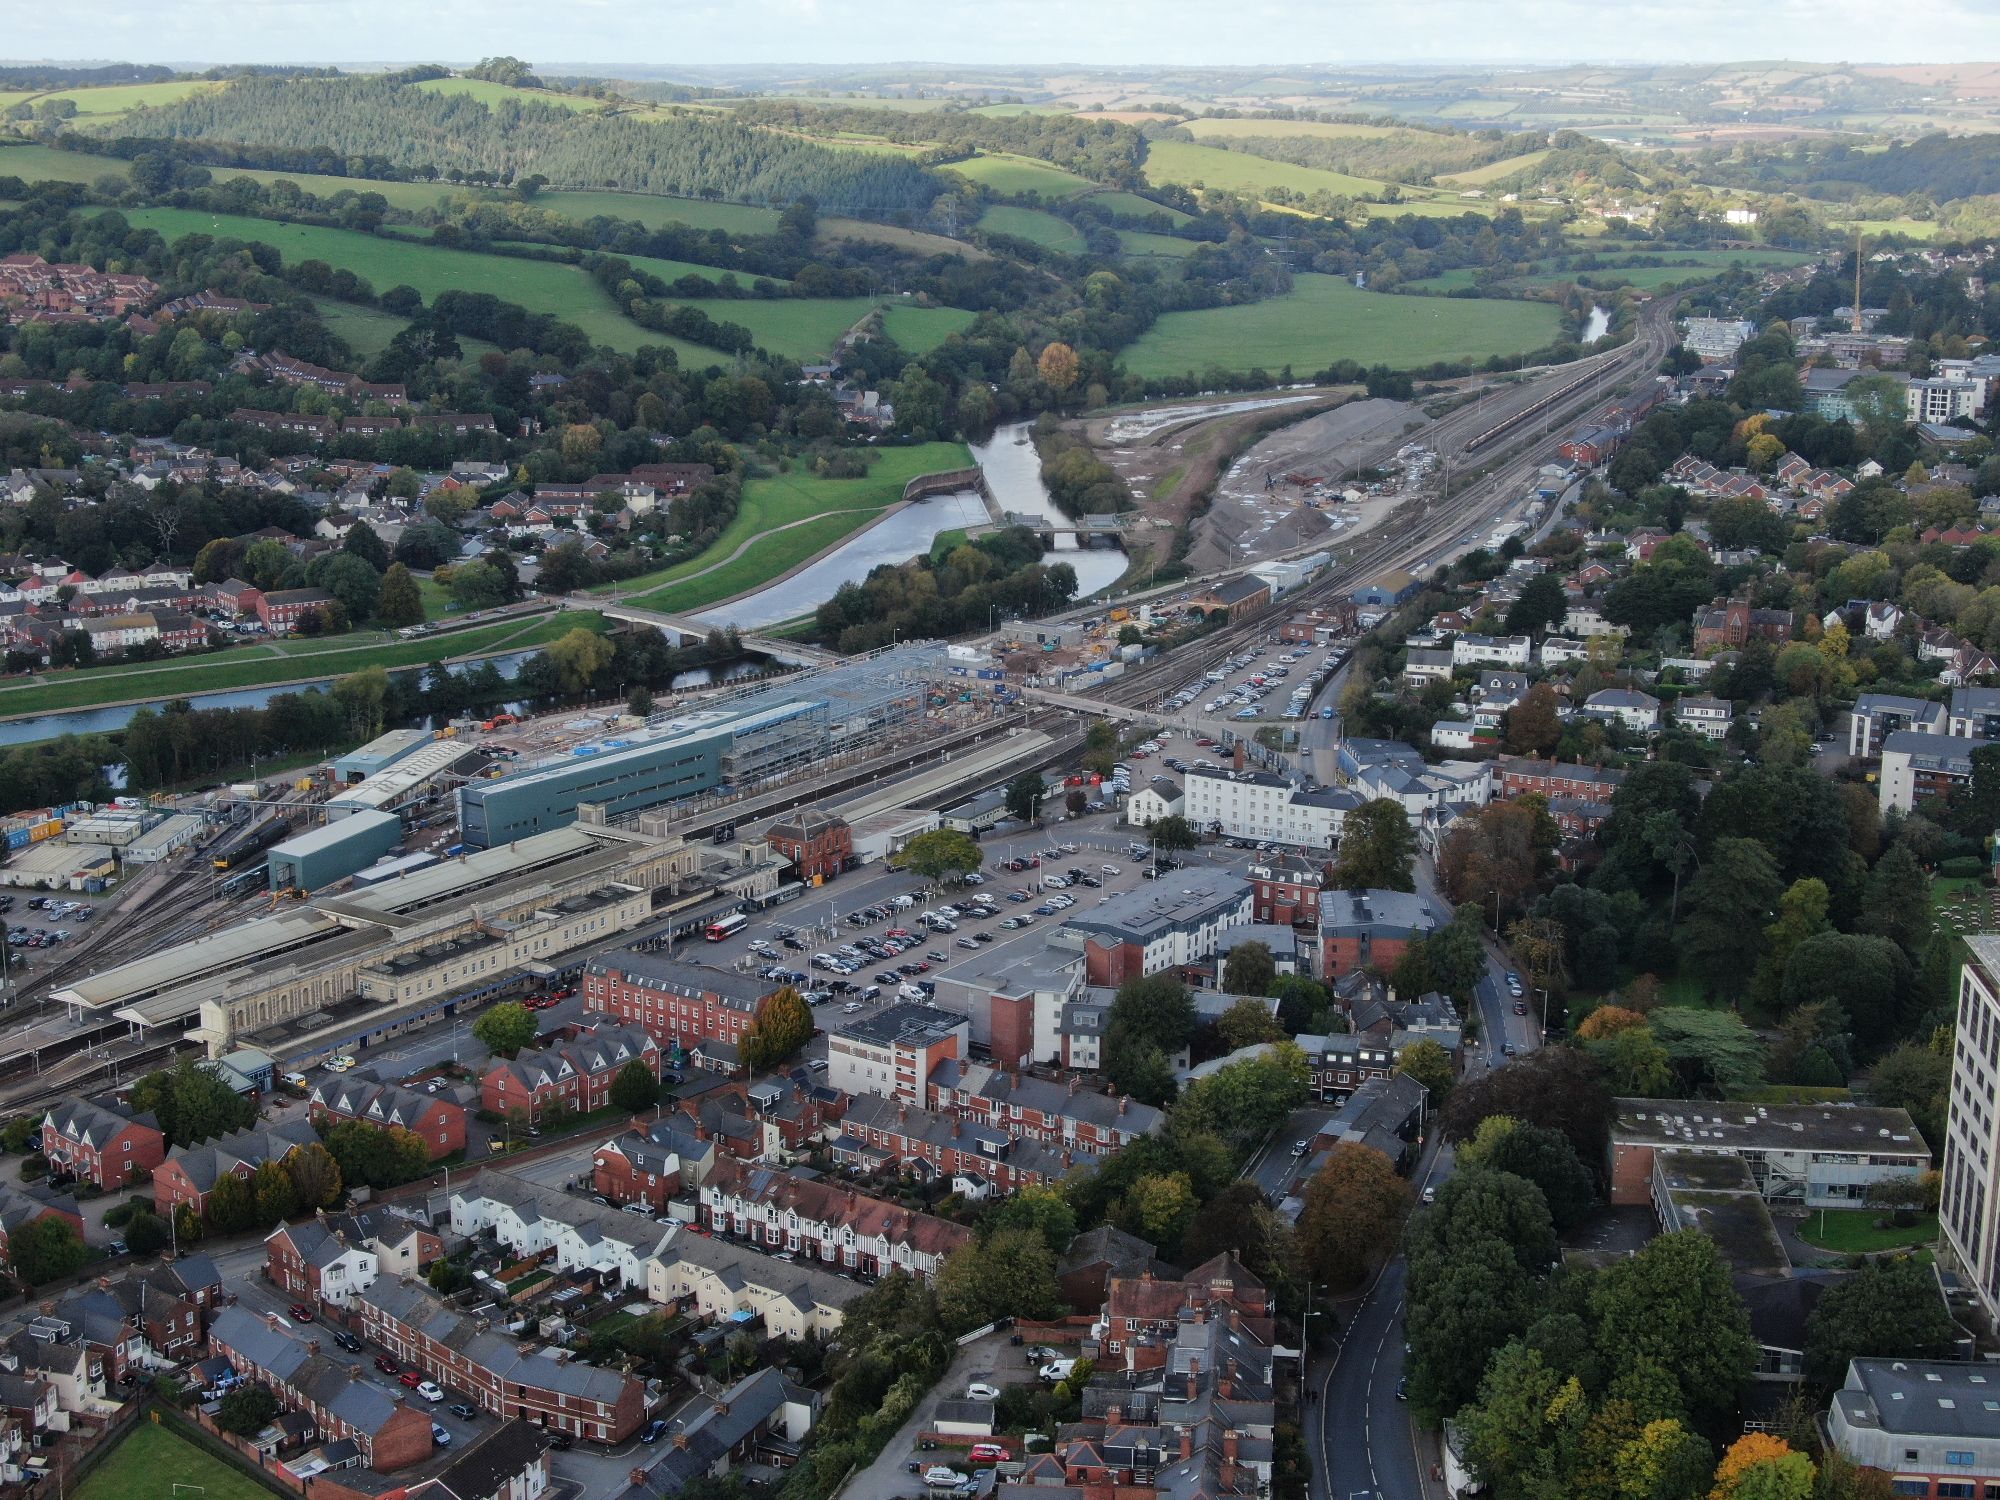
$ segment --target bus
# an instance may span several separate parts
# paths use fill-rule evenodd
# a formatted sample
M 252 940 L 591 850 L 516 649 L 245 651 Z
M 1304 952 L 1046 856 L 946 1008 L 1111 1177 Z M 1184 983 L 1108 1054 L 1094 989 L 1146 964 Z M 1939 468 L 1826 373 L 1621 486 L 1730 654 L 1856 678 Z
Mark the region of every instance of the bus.
M 718 917 L 708 924 L 704 932 L 706 940 L 712 942 L 721 942 L 743 929 L 747 925 L 748 919 L 744 914 L 737 912 Z

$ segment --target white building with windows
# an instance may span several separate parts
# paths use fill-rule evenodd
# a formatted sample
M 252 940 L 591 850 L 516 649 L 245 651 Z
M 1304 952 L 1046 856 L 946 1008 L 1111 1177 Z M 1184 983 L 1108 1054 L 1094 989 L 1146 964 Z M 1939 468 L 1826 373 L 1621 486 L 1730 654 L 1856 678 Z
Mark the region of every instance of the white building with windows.
M 1323 851 L 1335 846 L 1346 812 L 1360 805 L 1361 798 L 1345 788 L 1306 789 L 1277 774 L 1254 770 L 1196 767 L 1185 773 L 1182 814 L 1199 830 L 1218 831 L 1224 836 Z
M 1477 634 L 1467 634 L 1458 636 L 1451 649 L 1454 666 L 1483 665 L 1524 669 L 1530 665 L 1532 656 L 1532 642 L 1529 636 L 1489 636 Z

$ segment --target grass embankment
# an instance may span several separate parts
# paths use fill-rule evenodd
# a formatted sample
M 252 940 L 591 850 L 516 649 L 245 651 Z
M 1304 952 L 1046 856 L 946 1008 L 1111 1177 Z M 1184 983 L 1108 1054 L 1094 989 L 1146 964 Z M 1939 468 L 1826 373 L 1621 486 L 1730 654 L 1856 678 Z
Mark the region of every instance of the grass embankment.
M 42 674 L 34 680 L 0 685 L 0 720 L 151 698 L 161 700 L 210 692 L 308 683 L 377 665 L 392 669 L 425 666 L 433 661 L 540 647 L 578 625 L 602 631 L 605 621 L 592 611 L 572 611 L 496 623 L 409 641 L 385 641 L 375 632 L 359 642 L 349 637 L 329 638 L 322 649 L 267 651 L 242 646 L 220 656 L 96 667 Z
M 801 473 L 776 474 L 746 481 L 737 516 L 717 540 L 695 558 L 621 586 L 620 595 L 643 607 L 667 611 L 691 611 L 761 586 L 866 525 L 901 499 L 907 483 L 918 476 L 972 466 L 971 452 L 960 443 L 933 443 L 878 451 L 869 475 L 854 479 L 832 479 Z
M 1515 301 L 1402 297 L 1359 290 L 1343 278 L 1301 273 L 1289 294 L 1250 304 L 1167 314 L 1120 356 L 1129 372 L 1145 378 L 1198 373 L 1212 366 L 1239 371 L 1260 367 L 1274 372 L 1289 364 L 1300 374 L 1321 369 L 1340 359 L 1403 368 L 1450 360 L 1519 353 L 1545 346 L 1558 334 L 1558 311 L 1549 304 Z
M 202 1500 L 268 1500 L 276 1492 L 230 1463 L 211 1454 L 163 1424 L 142 1422 L 123 1438 L 74 1493 L 74 1500 L 169 1500 L 177 1494 L 199 1495 Z

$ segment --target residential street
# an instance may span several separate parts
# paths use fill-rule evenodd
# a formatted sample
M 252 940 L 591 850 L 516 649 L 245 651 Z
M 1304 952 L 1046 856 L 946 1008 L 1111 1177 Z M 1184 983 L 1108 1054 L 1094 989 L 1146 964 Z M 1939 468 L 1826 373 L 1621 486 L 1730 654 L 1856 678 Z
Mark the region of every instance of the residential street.
M 1395 1391 L 1403 1373 L 1403 1302 L 1405 1263 L 1399 1252 L 1356 1300 L 1341 1305 L 1342 1337 L 1332 1358 L 1307 1369 L 1304 1384 L 1317 1395 L 1306 1422 L 1315 1478 L 1314 1495 L 1322 1500 L 1415 1500 L 1444 1494 L 1443 1486 L 1428 1479 L 1436 1439 L 1416 1431 Z M 1512 1043 L 1518 1054 L 1539 1046 L 1538 1018 L 1515 1016 L 1504 985 L 1504 963 L 1497 950 L 1490 950 L 1489 971 L 1479 984 L 1478 1002 L 1486 1037 Z M 1441 1144 L 1434 1123 L 1412 1184 L 1420 1192 L 1443 1182 L 1451 1172 L 1451 1150 Z M 1282 1130 L 1262 1158 L 1254 1159 L 1249 1173 L 1263 1186 L 1271 1157 L 1296 1170 L 1286 1151 L 1287 1132 Z M 1506 1055 L 1486 1042 L 1467 1050 L 1466 1077 L 1506 1062 Z M 1419 862 L 1418 886 L 1428 890 L 1429 865 Z

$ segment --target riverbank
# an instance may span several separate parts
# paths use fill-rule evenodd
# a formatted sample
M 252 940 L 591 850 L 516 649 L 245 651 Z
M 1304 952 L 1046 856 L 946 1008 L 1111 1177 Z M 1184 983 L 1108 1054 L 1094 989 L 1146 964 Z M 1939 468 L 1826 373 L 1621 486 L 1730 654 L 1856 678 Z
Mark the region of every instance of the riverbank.
M 302 686 L 377 665 L 393 670 L 442 663 L 455 664 L 539 648 L 577 625 L 602 633 L 604 618 L 593 611 L 571 611 L 555 603 L 496 623 L 389 644 L 376 642 L 290 655 L 237 655 L 84 668 L 0 687 L 0 724 L 64 711 L 132 707 L 232 690 Z

